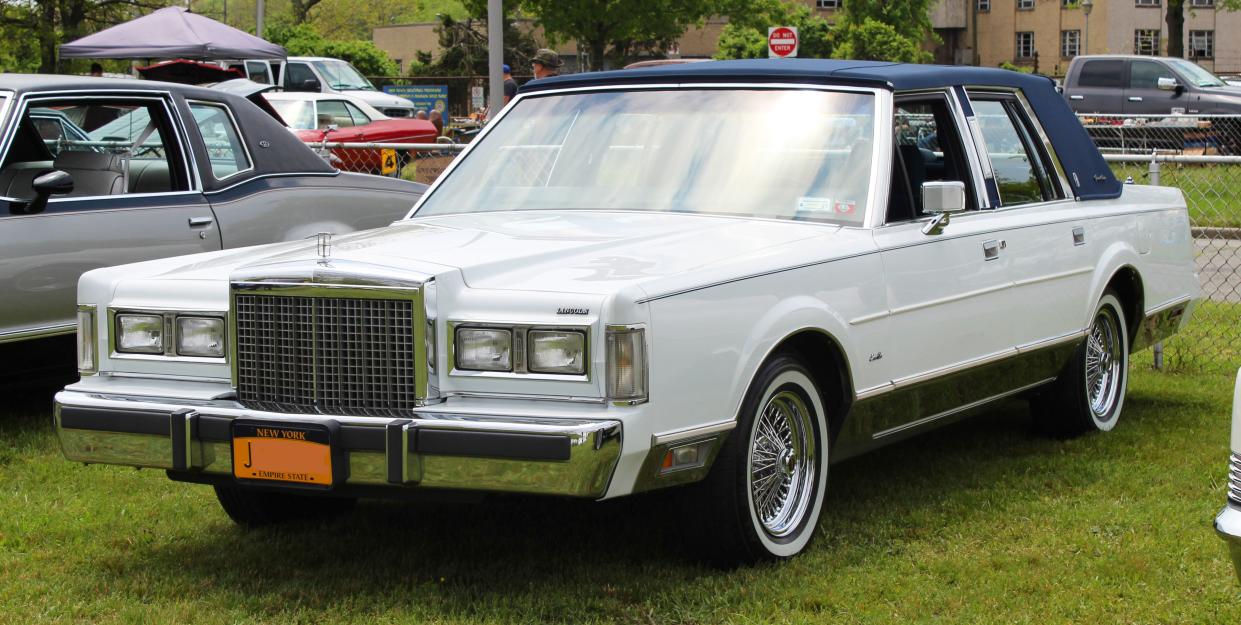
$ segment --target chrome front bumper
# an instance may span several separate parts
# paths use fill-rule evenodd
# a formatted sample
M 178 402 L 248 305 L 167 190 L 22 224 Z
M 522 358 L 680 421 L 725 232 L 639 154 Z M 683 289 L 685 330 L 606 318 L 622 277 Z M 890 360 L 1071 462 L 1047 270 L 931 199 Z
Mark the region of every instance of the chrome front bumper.
M 1214 521 L 1214 527 L 1217 534 L 1227 543 L 1233 565 L 1240 581 L 1241 579 L 1241 509 L 1234 504 L 1230 503 L 1223 508 Z
M 339 435 L 332 445 L 339 446 L 348 466 L 342 488 L 367 487 L 367 492 L 402 491 L 421 488 L 441 488 L 602 498 L 606 492 L 621 453 L 622 430 L 620 421 L 460 414 L 429 409 L 408 419 L 338 418 L 249 410 L 227 402 L 112 395 L 65 390 L 55 395 L 55 426 L 65 457 L 73 461 L 166 469 L 180 480 L 217 482 L 232 479 L 231 422 L 238 418 L 286 423 L 321 423 L 337 421 Z

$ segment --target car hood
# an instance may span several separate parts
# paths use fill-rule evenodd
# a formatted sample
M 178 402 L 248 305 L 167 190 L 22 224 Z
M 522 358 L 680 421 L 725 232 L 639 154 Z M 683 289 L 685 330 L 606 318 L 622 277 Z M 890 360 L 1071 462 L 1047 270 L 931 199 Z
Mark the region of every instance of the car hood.
M 339 265 L 339 271 L 373 272 L 388 277 L 405 272 L 430 276 L 456 269 L 471 288 L 607 294 L 634 284 L 666 283 L 660 286 L 677 288 L 686 281 L 716 281 L 730 276 L 785 265 L 780 249 L 796 242 L 830 235 L 841 229 L 833 225 L 663 213 L 560 211 L 533 211 L 465 214 L 411 219 L 384 228 L 333 237 L 328 259 L 321 256 L 315 239 L 184 258 L 186 262 L 162 267 L 157 279 L 212 280 L 277 278 L 300 267 Z M 827 246 L 815 245 L 822 255 L 828 255 Z M 804 250 L 796 256 L 806 261 Z
M 407 99 L 387 94 L 379 91 L 361 90 L 346 90 L 340 92 L 348 95 L 357 97 L 370 104 L 377 107 L 390 107 L 413 108 L 413 104 Z

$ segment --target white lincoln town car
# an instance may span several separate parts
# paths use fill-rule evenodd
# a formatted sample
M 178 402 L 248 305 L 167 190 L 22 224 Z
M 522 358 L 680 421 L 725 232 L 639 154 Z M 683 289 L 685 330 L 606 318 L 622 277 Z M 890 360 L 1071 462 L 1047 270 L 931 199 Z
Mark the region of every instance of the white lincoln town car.
M 681 488 L 717 559 L 738 562 L 792 557 L 805 549 L 822 517 L 830 464 L 953 421 L 986 404 L 1018 395 L 1031 397 L 1041 426 L 1061 436 L 1114 429 L 1121 417 L 1130 355 L 1184 326 L 1199 295 L 1185 201 L 1177 189 L 1120 184 L 1048 79 L 993 69 L 786 59 L 704 63 L 550 78 L 528 84 L 402 220 L 384 229 L 106 268 L 84 274 L 78 290 L 79 381 L 56 395 L 55 421 L 64 454 L 71 461 L 163 468 L 173 480 L 213 485 L 224 510 L 238 523 L 255 524 L 336 510 L 358 498 L 451 489 L 608 499 L 671 486 Z

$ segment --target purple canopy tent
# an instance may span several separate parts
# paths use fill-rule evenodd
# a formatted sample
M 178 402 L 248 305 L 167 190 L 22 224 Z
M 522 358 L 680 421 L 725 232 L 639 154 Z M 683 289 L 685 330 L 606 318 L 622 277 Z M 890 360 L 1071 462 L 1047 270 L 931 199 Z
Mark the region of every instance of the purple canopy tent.
M 182 7 L 167 7 L 60 46 L 59 53 L 61 58 L 156 59 L 220 60 L 225 59 L 284 59 L 288 55 L 284 48 L 204 16 L 193 13 Z

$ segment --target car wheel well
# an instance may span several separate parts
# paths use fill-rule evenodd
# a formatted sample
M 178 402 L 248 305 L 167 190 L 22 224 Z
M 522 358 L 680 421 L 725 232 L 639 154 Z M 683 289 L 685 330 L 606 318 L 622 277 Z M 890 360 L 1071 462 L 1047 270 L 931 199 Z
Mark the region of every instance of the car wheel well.
M 1121 302 L 1127 326 L 1129 343 L 1133 344 L 1143 317 L 1144 305 L 1144 291 L 1141 278 L 1137 270 L 1131 266 L 1127 265 L 1117 270 L 1108 283 L 1105 289 L 1114 291 Z
M 843 423 L 853 396 L 852 384 L 847 360 L 842 349 L 833 337 L 819 330 L 806 329 L 785 338 L 772 353 L 777 354 L 788 354 L 797 358 L 810 372 L 821 393 L 832 440 L 836 437 Z

